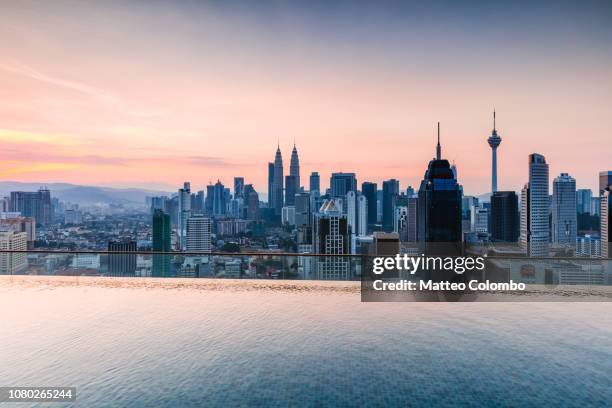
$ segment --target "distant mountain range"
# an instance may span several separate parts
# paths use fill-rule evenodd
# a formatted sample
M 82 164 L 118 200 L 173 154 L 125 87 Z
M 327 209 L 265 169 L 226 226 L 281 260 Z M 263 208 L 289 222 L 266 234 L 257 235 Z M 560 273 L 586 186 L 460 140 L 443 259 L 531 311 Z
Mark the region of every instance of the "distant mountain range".
M 170 195 L 171 193 L 153 190 L 133 188 L 115 188 L 92 186 L 87 186 L 64 183 L 29 183 L 9 181 L 0 181 L 0 196 L 9 196 L 11 191 L 36 191 L 41 187 L 47 187 L 51 192 L 52 197 L 57 197 L 62 201 L 74 203 L 81 205 L 112 204 L 138 204 L 145 205 L 145 196 Z

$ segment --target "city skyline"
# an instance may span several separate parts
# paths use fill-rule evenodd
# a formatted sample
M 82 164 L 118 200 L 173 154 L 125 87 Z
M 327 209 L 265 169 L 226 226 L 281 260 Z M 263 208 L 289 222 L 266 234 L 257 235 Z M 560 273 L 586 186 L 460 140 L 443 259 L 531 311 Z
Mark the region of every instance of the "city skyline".
M 497 127 L 504 140 L 498 151 L 498 190 L 520 190 L 528 176 L 525 164 L 530 153 L 538 152 L 546 156 L 551 175 L 570 173 L 579 188 L 597 189 L 597 173 L 610 167 L 605 147 L 612 133 L 612 124 L 603 119 L 612 100 L 612 59 L 610 53 L 612 30 L 605 23 L 611 7 L 599 4 L 582 5 L 532 6 L 528 10 L 507 6 L 492 8 L 483 3 L 421 7 L 391 2 L 376 5 L 306 4 L 266 6 L 256 11 L 245 3 L 234 7 L 195 3 L 159 4 L 155 6 L 63 3 L 22 3 L 6 4 L 0 17 L 0 34 L 7 40 L 0 45 L 0 90 L 1 181 L 13 181 L 151 188 L 173 191 L 187 179 L 198 190 L 218 179 L 230 187 L 234 176 L 245 176 L 264 199 L 271 148 L 279 142 L 287 162 L 295 140 L 299 150 L 302 181 L 314 170 L 326 181 L 332 172 L 356 172 L 358 182 L 398 179 L 402 187 L 417 185 L 434 152 L 436 121 L 441 121 L 445 157 L 457 165 L 460 182 L 468 194 L 478 195 L 490 192 L 491 151 L 487 141 L 492 129 L 492 109 L 497 110 Z M 149 27 L 174 27 L 161 35 Z M 462 7 L 475 11 L 468 19 Z

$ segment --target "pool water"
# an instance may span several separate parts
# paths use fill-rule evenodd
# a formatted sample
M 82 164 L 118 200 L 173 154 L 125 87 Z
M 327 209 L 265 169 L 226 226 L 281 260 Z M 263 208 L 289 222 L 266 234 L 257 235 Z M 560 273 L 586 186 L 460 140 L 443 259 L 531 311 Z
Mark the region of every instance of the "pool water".
M 610 406 L 612 402 L 612 303 L 361 303 L 358 291 L 252 289 L 246 290 L 163 288 L 154 284 L 131 288 L 104 284 L 55 285 L 50 277 L 48 284 L 0 283 L 0 310 L 3 318 L 0 330 L 0 386 L 77 386 L 77 407 L 303 406 L 577 406 Z

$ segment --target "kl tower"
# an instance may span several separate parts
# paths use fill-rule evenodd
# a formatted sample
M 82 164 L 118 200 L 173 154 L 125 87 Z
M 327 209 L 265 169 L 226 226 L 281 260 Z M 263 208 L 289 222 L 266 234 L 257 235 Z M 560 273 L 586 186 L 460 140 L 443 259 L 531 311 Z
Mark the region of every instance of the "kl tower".
M 496 127 L 496 115 L 494 109 L 493 116 L 494 124 L 491 136 L 487 139 L 488 143 L 492 150 L 492 193 L 495 193 L 497 190 L 497 149 L 501 142 L 501 137 L 497 134 Z

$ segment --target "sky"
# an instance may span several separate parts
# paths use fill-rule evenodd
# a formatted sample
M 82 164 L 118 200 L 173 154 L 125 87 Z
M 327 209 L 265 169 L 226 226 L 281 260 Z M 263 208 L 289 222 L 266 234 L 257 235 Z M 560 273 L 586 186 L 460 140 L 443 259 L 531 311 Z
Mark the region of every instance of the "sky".
M 303 185 L 312 171 L 319 171 L 324 188 L 332 171 L 357 172 L 358 182 L 399 178 L 401 187 L 418 186 L 429 160 L 435 155 L 436 123 L 441 122 L 442 156 L 455 163 L 466 194 L 481 194 L 490 190 L 491 153 L 486 141 L 492 129 L 492 110 L 497 110 L 497 128 L 503 142 L 498 150 L 498 189 L 519 190 L 528 178 L 527 157 L 534 152 L 543 154 L 550 165 L 551 180 L 563 171 L 576 178 L 578 188 L 596 188 L 598 171 L 612 169 L 610 146 L 612 138 L 612 7 L 610 2 L 443 2 L 343 1 L 195 2 L 119 1 L 97 2 L 60 0 L 51 2 L 3 1 L 0 14 L 0 181 L 53 182 L 175 190 L 187 179 L 195 191 L 218 179 L 230 187 L 234 176 L 242 176 L 262 194 L 267 190 L 267 166 L 280 142 L 286 171 L 294 141 L 299 151 Z

